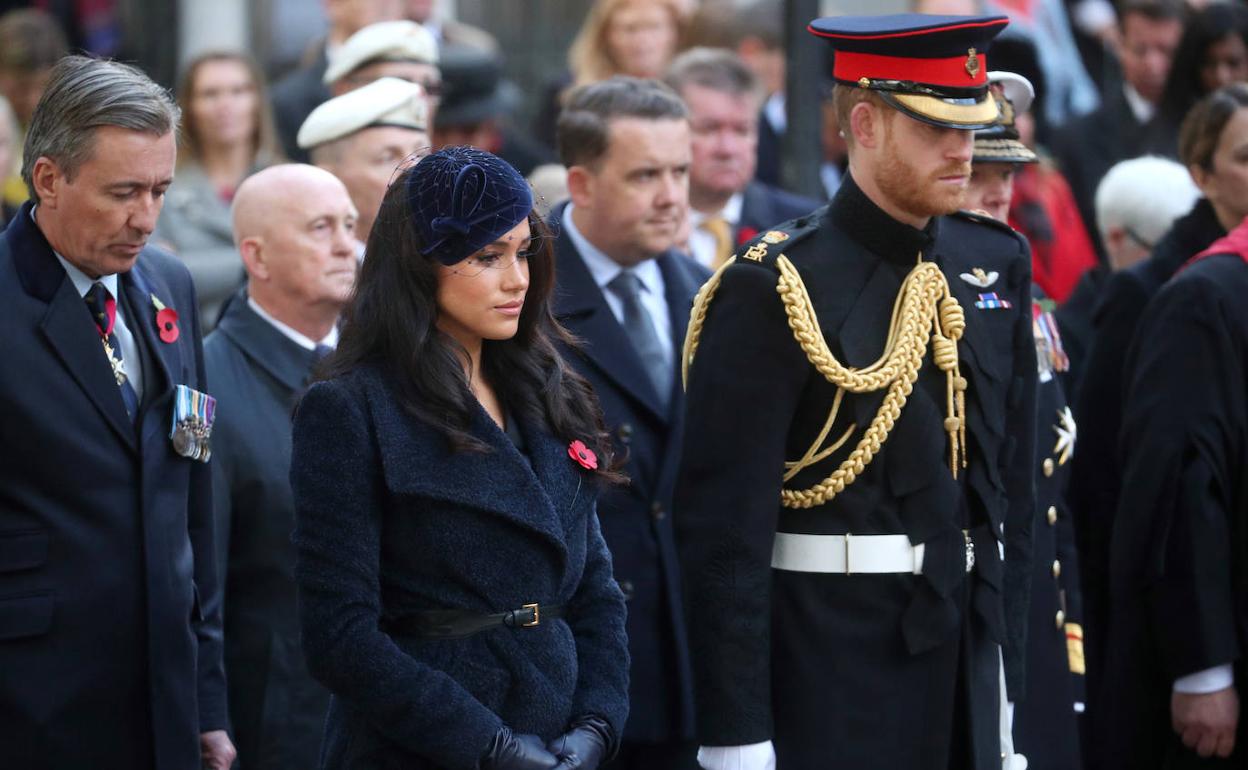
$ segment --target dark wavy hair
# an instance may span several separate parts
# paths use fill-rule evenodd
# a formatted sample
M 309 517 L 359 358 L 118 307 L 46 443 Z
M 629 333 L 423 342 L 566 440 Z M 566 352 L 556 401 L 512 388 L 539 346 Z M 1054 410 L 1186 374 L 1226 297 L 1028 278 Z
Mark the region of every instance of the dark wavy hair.
M 1202 71 L 1210 48 L 1227 37 L 1238 36 L 1248 47 L 1248 9 L 1237 2 L 1211 4 L 1190 16 L 1186 22 L 1183 35 L 1176 50 L 1158 108 L 1157 120 L 1165 125 L 1165 131 L 1176 132 L 1183 119 L 1199 100 L 1210 93 L 1202 81 Z
M 317 373 L 318 380 L 344 375 L 361 366 L 372 366 L 383 372 L 393 384 L 400 408 L 443 433 L 454 451 L 491 451 L 468 431 L 475 399 L 463 364 L 468 352 L 437 327 L 438 310 L 439 262 L 421 254 L 423 243 L 413 223 L 406 185 L 415 164 L 410 164 L 392 180 L 368 239 L 365 255 L 351 302 L 346 309 L 339 345 Z M 581 440 L 595 451 L 600 461 L 595 476 L 609 483 L 623 481 L 598 401 L 588 383 L 559 356 L 556 344 L 576 345 L 573 337 L 555 319 L 549 303 L 555 285 L 553 239 L 541 217 L 531 212 L 528 218 L 534 240 L 528 259 L 529 285 L 515 336 L 505 340 L 484 340 L 481 358 L 482 374 L 510 413 L 545 426 L 564 441 Z

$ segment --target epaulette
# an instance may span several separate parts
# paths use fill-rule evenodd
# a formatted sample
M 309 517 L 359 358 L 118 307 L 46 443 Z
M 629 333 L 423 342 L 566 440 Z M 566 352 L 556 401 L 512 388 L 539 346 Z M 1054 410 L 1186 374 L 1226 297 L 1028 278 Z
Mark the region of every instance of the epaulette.
M 1004 232 L 1015 238 L 1022 238 L 1021 234 L 1007 223 L 993 217 L 986 212 L 981 210 L 959 210 L 950 215 L 951 216 L 977 223 L 987 225 Z
M 788 221 L 768 230 L 749 242 L 736 252 L 736 263 L 754 263 L 776 269 L 776 261 L 784 251 L 817 231 L 820 218 L 816 212 Z

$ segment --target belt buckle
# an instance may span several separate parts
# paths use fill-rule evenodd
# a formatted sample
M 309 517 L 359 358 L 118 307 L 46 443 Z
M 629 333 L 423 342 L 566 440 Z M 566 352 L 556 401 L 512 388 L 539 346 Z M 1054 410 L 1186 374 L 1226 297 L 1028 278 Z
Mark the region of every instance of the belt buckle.
M 965 572 L 970 573 L 974 567 L 976 559 L 975 552 L 975 545 L 967 530 L 963 530 L 965 542 Z
M 534 620 L 520 624 L 522 628 L 536 627 L 540 624 L 540 608 L 539 603 L 531 603 L 527 604 L 523 604 L 521 609 L 531 609 L 533 612 L 533 619 Z

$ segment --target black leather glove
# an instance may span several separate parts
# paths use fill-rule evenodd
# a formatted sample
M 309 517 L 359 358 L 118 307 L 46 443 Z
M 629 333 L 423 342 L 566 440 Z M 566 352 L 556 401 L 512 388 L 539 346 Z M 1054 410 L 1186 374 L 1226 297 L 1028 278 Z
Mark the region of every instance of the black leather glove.
M 491 741 L 486 752 L 478 762 L 478 770 L 556 770 L 560 765 L 559 759 L 543 745 L 540 737 L 528 734 L 514 734 L 509 727 L 502 726 Z
M 594 770 L 613 755 L 615 750 L 614 733 L 606 721 L 596 716 L 586 716 L 575 721 L 569 731 L 549 744 L 548 748 L 559 760 L 559 770 Z

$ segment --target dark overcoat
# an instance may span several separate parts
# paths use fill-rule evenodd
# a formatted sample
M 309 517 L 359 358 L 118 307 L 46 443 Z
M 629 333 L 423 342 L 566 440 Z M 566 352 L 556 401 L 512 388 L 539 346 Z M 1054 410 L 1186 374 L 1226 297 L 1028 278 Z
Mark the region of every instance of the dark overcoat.
M 474 400 L 470 429 L 490 452 L 453 451 L 443 434 L 400 408 L 383 374 L 363 367 L 342 378 L 315 384 L 301 401 L 295 420 L 291 475 L 296 507 L 297 567 L 304 649 L 311 672 L 333 692 L 322 759 L 323 768 L 380 768 L 472 770 L 501 725 L 552 740 L 581 715 L 598 714 L 620 735 L 627 715 L 628 654 L 624 628 L 624 599 L 615 581 L 595 510 L 599 485 L 569 457 L 569 445 L 540 426 L 517 420 L 529 456 L 524 456 Z M 382 630 L 408 613 L 441 608 L 498 613 L 532 603 L 566 606 L 566 616 L 528 628 L 495 627 L 461 640 L 424 639 Z
M 1225 234 L 1209 201 L 1201 198 L 1188 214 L 1178 218 L 1147 260 L 1110 276 L 1094 316 L 1094 335 L 1088 352 L 1075 409 L 1079 422 L 1080 450 L 1073 459 L 1068 497 L 1074 518 L 1076 539 L 1081 557 L 1088 709 L 1086 716 L 1089 736 L 1100 734 L 1101 709 L 1099 705 L 1109 609 L 1109 563 L 1111 530 L 1122 480 L 1122 467 L 1118 442 L 1126 383 L 1124 372 L 1127 351 L 1148 303 L 1182 264 Z
M 630 695 L 632 710 L 626 740 L 653 742 L 692 739 L 692 686 L 678 562 L 674 538 L 672 501 L 683 430 L 683 392 L 674 366 L 669 397 L 671 408 L 664 410 L 639 358 L 566 231 L 556 243 L 558 285 L 554 309 L 559 321 L 581 341 L 577 350 L 564 350 L 565 356 L 592 385 L 601 402 L 618 451 L 627 457 L 628 486 L 607 491 L 599 501 L 599 515 L 618 579 L 628 602 L 628 632 L 631 662 Z M 670 250 L 656 259 L 664 281 L 675 346 L 683 340 L 693 297 L 710 272 L 685 256 Z M 562 207 L 553 214 L 556 223 L 562 215 Z
M 224 580 L 225 663 L 229 682 L 229 713 L 240 765 L 247 770 L 315 767 L 330 694 L 309 675 L 300 646 L 295 582 L 294 503 L 290 486 L 291 422 L 295 401 L 305 387 L 317 356 L 288 338 L 251 309 L 244 289 L 231 302 L 215 331 L 205 341 L 205 366 L 222 409 L 214 431 L 213 494 L 219 572 Z
M 143 397 L 135 423 L 129 419 L 88 308 L 31 217 L 27 203 L 0 239 L 0 492 L 0 741 L 6 766 L 25 768 L 150 768 L 188 770 L 200 767 L 199 733 L 226 727 L 219 590 L 213 559 L 209 466 L 177 455 L 169 439 L 175 384 L 206 391 L 195 297 L 186 267 L 153 247 L 142 250 L 133 269 L 119 277 L 119 302 L 142 355 Z M 159 340 L 153 297 L 180 314 L 178 339 L 168 344 Z
M 686 581 L 698 711 L 698 738 L 703 745 L 737 745 L 774 740 L 778 766 L 786 770 L 947 769 L 952 754 L 972 768 L 999 767 L 999 642 L 1024 643 L 1034 499 L 1031 461 L 1034 443 L 1036 362 L 1030 315 L 1029 253 L 1026 243 L 1009 228 L 968 215 L 937 218 L 924 232 L 907 227 L 880 210 L 848 177 L 830 207 L 776 229 L 794 234 L 759 261 L 739 260 L 726 271 L 709 310 L 688 381 L 686 437 L 677 494 L 677 531 Z M 966 409 L 969 467 L 952 478 L 946 431 L 946 378 L 928 358 L 886 444 L 855 481 L 831 501 L 802 511 L 779 506 L 783 463 L 801 456 L 827 420 L 836 390 L 812 367 L 794 338 L 777 293 L 776 253 L 783 250 L 802 275 L 826 339 L 839 362 L 864 367 L 881 356 L 900 283 L 919 256 L 940 266 L 966 316 L 960 367 L 969 384 Z M 903 534 L 926 547 L 921 574 L 848 575 L 789 572 L 770 569 L 775 532 L 807 534 Z M 852 423 L 860 427 L 850 445 L 798 475 L 789 486 L 807 488 L 837 467 L 875 414 L 883 394 L 847 395 L 829 436 L 840 437 Z M 975 267 L 998 275 L 991 288 L 1003 302 L 997 308 L 976 308 L 978 288 L 958 277 Z M 977 558 L 967 574 L 965 529 L 969 531 Z M 1015 598 L 1009 624 L 1003 618 L 1003 593 Z M 997 553 L 1003 529 L 1008 571 Z
M 742 242 L 741 233 L 752 233 L 756 235 L 773 227 L 778 224 L 803 216 L 822 206 L 823 202 L 795 194 L 759 181 L 751 181 L 742 192 L 742 207 L 734 235 L 734 242 Z M 751 235 L 746 240 L 750 240 L 755 236 Z
M 1174 733 L 1170 716 L 1171 689 L 1176 678 L 1234 662 L 1234 681 L 1242 704 L 1246 671 L 1244 651 L 1248 636 L 1248 388 L 1248 266 L 1239 256 L 1213 256 L 1191 265 L 1160 291 L 1148 306 L 1127 356 L 1127 384 L 1121 432 L 1123 484 L 1111 540 L 1110 607 L 1100 725 L 1095 741 L 1103 768 L 1243 768 L 1248 751 L 1248 721 L 1241 710 L 1234 754 L 1227 760 L 1200 760 Z

